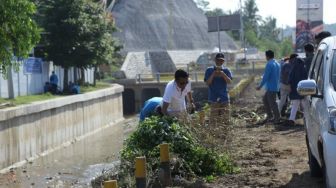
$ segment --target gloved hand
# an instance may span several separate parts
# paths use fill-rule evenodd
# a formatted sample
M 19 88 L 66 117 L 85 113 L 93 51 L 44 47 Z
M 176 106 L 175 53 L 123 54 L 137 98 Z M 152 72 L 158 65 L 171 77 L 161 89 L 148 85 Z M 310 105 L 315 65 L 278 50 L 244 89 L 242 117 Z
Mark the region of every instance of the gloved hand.
M 188 103 L 187 110 L 189 114 L 191 114 L 195 113 L 195 111 L 196 107 L 194 103 Z

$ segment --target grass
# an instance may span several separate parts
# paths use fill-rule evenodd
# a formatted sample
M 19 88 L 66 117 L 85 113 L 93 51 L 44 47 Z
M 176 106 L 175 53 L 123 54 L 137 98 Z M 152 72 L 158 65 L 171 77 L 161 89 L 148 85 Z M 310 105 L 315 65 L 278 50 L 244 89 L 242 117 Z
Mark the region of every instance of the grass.
M 67 96 L 65 95 L 54 95 L 50 93 L 43 93 L 45 94 L 40 94 L 24 96 L 19 96 L 13 99 L 10 99 L 0 98 L 0 107 L 1 109 L 1 104 L 3 105 L 2 107 L 19 106 L 17 105 L 29 104 L 38 101 L 42 101 L 55 98 Z M 95 87 L 91 85 L 85 86 L 81 86 L 81 93 L 86 93 L 88 92 L 106 88 L 110 87 L 110 84 L 108 83 L 101 82 L 97 82 Z
M 240 82 L 236 85 L 235 86 L 235 87 L 229 91 L 230 98 L 233 100 L 238 97 L 239 97 L 240 93 L 247 87 L 247 85 L 254 81 L 254 77 L 253 76 L 240 80 Z
M 111 84 L 104 82 L 96 82 L 96 86 L 91 85 L 83 86 L 80 87 L 80 91 L 81 93 L 85 93 L 101 89 L 103 89 L 107 88 L 111 86 Z
M 29 104 L 33 102 L 46 100 L 56 98 L 60 96 L 53 95 L 50 93 L 46 93 L 44 94 L 33 95 L 25 96 L 19 96 L 13 99 L 8 99 L 0 98 L 0 104 L 9 104 L 6 106 L 16 106 L 25 104 Z

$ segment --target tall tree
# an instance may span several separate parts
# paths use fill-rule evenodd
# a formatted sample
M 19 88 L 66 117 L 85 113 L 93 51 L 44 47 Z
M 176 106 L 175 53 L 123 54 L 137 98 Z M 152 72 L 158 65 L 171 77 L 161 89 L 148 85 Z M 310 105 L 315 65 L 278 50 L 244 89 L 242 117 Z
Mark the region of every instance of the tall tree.
M 0 51 L 0 72 L 5 75 L 7 70 L 12 64 L 16 68 L 18 68 L 18 63 L 13 60 L 13 55 L 20 57 L 27 57 L 36 43 L 39 41 L 39 30 L 37 25 L 32 19 L 36 9 L 33 3 L 28 0 L 1 0 L 0 7 L 0 45 L 1 43 Z
M 108 16 L 101 5 L 90 0 L 60 0 L 56 1 L 52 0 L 46 0 L 44 6 L 46 8 L 44 13 L 45 17 L 43 26 L 48 34 L 47 37 L 47 45 L 46 50 L 48 55 L 48 59 L 52 60 L 55 64 L 64 68 L 64 88 L 67 89 L 68 83 L 68 69 L 71 67 L 77 67 L 83 69 L 92 67 L 96 67 L 100 64 L 112 62 L 115 52 L 119 50 L 119 47 L 112 38 L 112 34 L 115 30 L 112 17 Z
M 226 15 L 224 11 L 223 10 L 219 8 L 214 8 L 216 9 L 206 11 L 205 14 L 207 16 L 221 16 Z
M 9 98 L 14 98 L 14 91 L 12 75 L 12 66 L 17 71 L 19 67 L 19 63 L 12 57 L 27 57 L 31 51 L 33 47 L 39 40 L 39 30 L 36 23 L 31 19 L 35 12 L 35 7 L 33 3 L 28 0 L 2 0 L 0 4 L 0 45 L 0 73 L 8 78 L 7 82 L 8 84 L 8 92 Z
M 279 41 L 279 38 L 280 30 L 276 25 L 277 21 L 275 17 L 269 16 L 270 17 L 266 17 L 265 20 L 263 20 L 261 25 L 259 26 L 260 36 L 264 37 L 265 38 L 277 41 Z
M 261 16 L 257 14 L 259 10 L 256 4 L 255 0 L 246 0 L 243 7 L 243 19 L 245 27 L 247 27 L 257 29 L 258 27 L 258 23 L 261 19 Z

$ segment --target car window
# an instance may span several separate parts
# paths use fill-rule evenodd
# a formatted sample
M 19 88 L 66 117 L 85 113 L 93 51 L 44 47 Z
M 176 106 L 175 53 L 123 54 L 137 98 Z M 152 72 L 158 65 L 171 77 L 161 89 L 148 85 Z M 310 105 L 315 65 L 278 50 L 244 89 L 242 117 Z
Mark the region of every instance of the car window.
M 314 64 L 314 68 L 312 70 L 312 80 L 313 78 L 316 82 L 317 86 L 317 93 L 318 95 L 322 95 L 323 93 L 323 82 L 324 84 L 323 78 L 324 74 L 323 73 L 324 59 L 324 55 L 327 51 L 326 45 L 320 45 L 316 56 Z
M 323 82 L 324 84 L 323 77 L 323 64 L 324 66 L 323 57 L 322 60 L 320 64 L 318 72 L 316 81 L 317 85 L 317 90 L 318 88 L 317 94 L 319 94 L 319 95 L 323 93 L 322 90 L 323 92 Z
M 331 81 L 335 91 L 336 89 L 336 50 L 334 50 L 333 53 L 332 59 L 332 63 L 331 67 L 332 65 L 331 72 Z
M 317 80 L 319 71 L 321 63 L 322 63 L 323 57 L 323 51 L 318 51 L 318 53 L 315 59 L 314 66 L 311 72 L 311 76 L 310 78 L 315 80 L 316 82 Z
M 310 79 L 318 80 L 317 79 L 317 74 L 315 73 L 318 73 L 319 68 L 321 61 L 323 58 L 323 54 L 326 49 L 327 49 L 327 45 L 325 43 L 321 43 L 319 47 L 318 46 L 318 50 L 315 53 L 315 55 L 312 61 L 309 73 L 309 75 L 308 75 Z

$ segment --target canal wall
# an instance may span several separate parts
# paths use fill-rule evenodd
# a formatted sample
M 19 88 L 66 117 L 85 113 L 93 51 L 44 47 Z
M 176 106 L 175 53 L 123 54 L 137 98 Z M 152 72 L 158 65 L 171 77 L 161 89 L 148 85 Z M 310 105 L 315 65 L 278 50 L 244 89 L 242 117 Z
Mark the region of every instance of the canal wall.
M 122 93 L 124 89 L 122 85 L 113 84 L 111 88 L 101 90 L 82 94 L 58 98 L 50 100 L 37 102 L 32 104 L 8 108 L 0 110 L 0 172 L 4 172 L 11 168 L 58 149 L 64 146 L 72 143 L 99 130 L 112 124 L 120 122 L 125 119 L 123 117 Z

